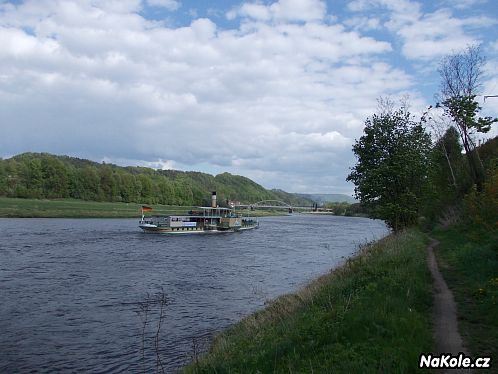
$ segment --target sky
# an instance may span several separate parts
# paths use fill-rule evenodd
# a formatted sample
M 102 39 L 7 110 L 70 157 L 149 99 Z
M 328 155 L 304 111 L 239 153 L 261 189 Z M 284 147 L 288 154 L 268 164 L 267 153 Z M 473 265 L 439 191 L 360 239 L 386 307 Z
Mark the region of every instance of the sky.
M 377 111 L 378 97 L 390 97 L 395 101 L 408 96 L 411 110 L 416 115 L 435 102 L 434 95 L 439 89 L 438 65 L 444 55 L 464 50 L 468 45 L 479 44 L 486 59 L 481 95 L 498 95 L 498 6 L 495 0 L 435 0 L 431 1 L 381 0 L 328 1 L 316 0 L 241 1 L 145 0 L 44 0 L 0 1 L 0 157 L 5 158 L 24 152 L 50 152 L 122 165 L 138 165 L 164 169 L 192 170 L 215 174 L 226 172 L 246 176 L 266 187 L 304 193 L 352 193 L 354 186 L 345 180 L 355 162 L 352 145 L 362 135 L 365 119 Z M 498 116 L 498 99 L 479 97 L 483 115 Z M 497 135 L 496 125 L 490 135 Z

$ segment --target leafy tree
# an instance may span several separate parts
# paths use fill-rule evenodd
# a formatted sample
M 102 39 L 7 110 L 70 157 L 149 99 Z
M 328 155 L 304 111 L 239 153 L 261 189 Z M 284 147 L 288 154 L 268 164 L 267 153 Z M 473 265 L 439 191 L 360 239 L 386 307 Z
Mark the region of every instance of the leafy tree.
M 18 173 L 19 179 L 16 193 L 19 197 L 34 198 L 44 198 L 44 193 L 43 189 L 44 181 L 41 160 L 37 159 L 26 158 L 19 161 Z
M 101 192 L 103 196 L 102 200 L 107 201 L 120 201 L 121 197 L 119 193 L 119 185 L 120 179 L 110 165 L 103 163 L 98 169 L 99 176 L 100 180 L 100 186 Z
M 153 186 L 151 178 L 147 175 L 141 174 L 137 176 L 140 183 L 141 188 L 140 193 L 140 201 L 142 201 L 151 204 L 155 203 L 155 197 L 153 194 Z
M 83 189 L 83 199 L 88 200 L 94 200 L 99 201 L 101 197 L 100 180 L 96 167 L 92 166 L 87 166 L 80 170 L 80 175 L 82 183 Z
M 416 222 L 421 206 L 422 198 L 427 182 L 427 168 L 429 161 L 430 137 L 425 131 L 421 124 L 413 121 L 405 106 L 397 110 L 390 109 L 374 115 L 366 120 L 364 134 L 353 146 L 353 151 L 358 159 L 347 179 L 355 184 L 355 196 L 375 217 L 384 219 L 390 227 L 397 231 Z
M 0 195 L 7 195 L 7 174 L 5 166 L 5 164 L 1 158 L 0 159 Z
M 345 202 L 328 202 L 324 204 L 324 208 L 327 209 L 331 210 L 335 215 L 346 215 L 347 212 L 350 205 L 349 203 Z
M 161 178 L 157 184 L 157 188 L 159 197 L 159 203 L 161 204 L 172 205 L 173 203 L 173 187 L 171 183 L 168 179 L 164 178 Z
M 65 166 L 60 160 L 49 157 L 43 157 L 41 164 L 41 169 L 43 177 L 44 185 L 44 195 L 49 198 L 68 197 L 68 191 L 69 193 L 68 185 L 69 187 L 67 171 Z
M 136 197 L 134 189 L 134 176 L 126 172 L 120 172 L 120 176 L 121 182 L 119 186 L 119 191 L 121 198 L 122 201 L 127 202 L 131 202 L 136 201 Z
M 346 216 L 370 216 L 370 214 L 364 206 L 360 203 L 353 203 L 348 206 L 345 213 Z
M 19 163 L 15 159 L 11 159 L 5 161 L 4 175 L 5 179 L 3 182 L 6 196 L 13 197 L 17 197 L 16 194 L 17 187 L 20 179 L 19 174 L 19 166 L 18 168 Z
M 488 176 L 485 182 L 484 182 L 482 191 L 478 191 L 474 188 L 465 198 L 464 201 L 469 222 L 481 225 L 488 230 L 498 230 L 498 165 L 488 170 Z
M 176 199 L 175 204 L 182 205 L 193 205 L 193 195 L 190 183 L 188 179 L 185 175 L 181 175 L 175 179 L 174 187 Z

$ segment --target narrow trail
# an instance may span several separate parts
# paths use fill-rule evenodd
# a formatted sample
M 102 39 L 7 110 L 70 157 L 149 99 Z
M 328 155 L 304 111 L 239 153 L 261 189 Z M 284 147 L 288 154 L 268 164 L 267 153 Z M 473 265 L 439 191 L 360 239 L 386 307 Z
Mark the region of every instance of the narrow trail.
M 455 355 L 462 352 L 469 356 L 469 352 L 464 347 L 462 338 L 458 331 L 457 311 L 455 302 L 452 293 L 449 289 L 442 275 L 439 270 L 434 251 L 435 248 L 440 242 L 432 238 L 428 249 L 428 263 L 433 279 L 434 302 L 433 319 L 434 333 L 436 354 L 448 353 Z M 471 372 L 470 370 L 460 371 L 461 372 Z M 453 369 L 452 372 L 458 372 Z

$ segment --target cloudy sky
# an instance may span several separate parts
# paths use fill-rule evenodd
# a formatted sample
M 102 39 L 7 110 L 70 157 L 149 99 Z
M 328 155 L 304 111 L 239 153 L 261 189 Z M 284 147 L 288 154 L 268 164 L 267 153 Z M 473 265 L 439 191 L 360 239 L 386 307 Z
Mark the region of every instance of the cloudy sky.
M 362 133 L 364 119 L 375 112 L 379 96 L 401 97 L 409 94 L 412 111 L 416 112 L 433 103 L 439 84 L 436 69 L 441 56 L 480 42 L 487 61 L 483 94 L 498 94 L 498 7 L 495 0 L 435 0 L 431 1 L 385 0 L 326 1 L 318 0 L 243 1 L 145 0 L 42 0 L 0 1 L 0 158 L 28 151 L 62 154 L 119 164 L 202 171 L 214 174 L 226 171 L 250 177 L 267 188 L 279 188 L 292 192 L 350 193 L 354 187 L 344 181 L 355 160 L 350 147 Z M 498 116 L 498 99 L 481 99 L 486 114 Z

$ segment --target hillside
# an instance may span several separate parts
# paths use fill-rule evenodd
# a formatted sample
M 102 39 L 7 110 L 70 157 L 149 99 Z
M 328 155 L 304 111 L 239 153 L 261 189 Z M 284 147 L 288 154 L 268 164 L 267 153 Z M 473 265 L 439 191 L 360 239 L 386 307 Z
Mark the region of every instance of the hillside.
M 270 191 L 246 177 L 224 173 L 215 176 L 199 172 L 186 172 L 174 170 L 158 170 L 142 167 L 125 167 L 66 156 L 59 156 L 46 153 L 25 153 L 0 161 L 0 196 L 19 198 L 52 199 L 68 198 L 104 202 L 125 202 L 188 206 L 209 204 L 211 191 L 217 191 L 219 204 L 224 205 L 228 199 L 249 203 L 270 199 L 282 200 L 292 205 L 312 205 L 311 199 L 280 191 Z
M 284 201 L 294 206 L 310 206 L 317 201 L 308 196 L 304 194 L 302 194 L 285 192 L 285 191 L 278 189 L 272 189 L 271 192 L 276 196 L 278 200 Z

